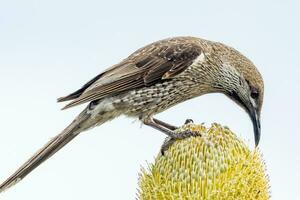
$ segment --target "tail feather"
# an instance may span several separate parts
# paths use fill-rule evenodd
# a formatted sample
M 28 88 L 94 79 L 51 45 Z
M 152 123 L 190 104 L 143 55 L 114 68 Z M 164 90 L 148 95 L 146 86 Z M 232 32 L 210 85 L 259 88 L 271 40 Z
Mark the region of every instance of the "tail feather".
M 60 102 L 69 101 L 77 98 L 81 95 L 75 94 L 71 94 L 63 97 L 58 98 L 57 101 L 58 102 Z
M 0 193 L 12 186 L 21 180 L 32 171 L 42 163 L 49 158 L 63 147 L 79 134 L 82 130 L 81 124 L 89 118 L 89 114 L 86 113 L 85 109 L 71 124 L 58 135 L 52 139 L 44 146 L 38 151 L 28 160 L 13 174 L 0 185 Z

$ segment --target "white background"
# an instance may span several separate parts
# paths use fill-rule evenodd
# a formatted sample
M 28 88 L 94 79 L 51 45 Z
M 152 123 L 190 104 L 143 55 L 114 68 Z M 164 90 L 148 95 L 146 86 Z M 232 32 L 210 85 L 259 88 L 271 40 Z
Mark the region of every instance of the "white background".
M 59 111 L 63 104 L 56 104 L 56 98 L 72 92 L 106 68 L 118 62 L 140 47 L 154 41 L 173 36 L 191 35 L 225 43 L 238 49 L 255 63 L 263 75 L 265 82 L 265 99 L 262 114 L 262 135 L 260 148 L 264 156 L 270 178 L 272 200 L 299 199 L 300 159 L 299 109 L 300 95 L 300 69 L 299 48 L 300 44 L 299 7 L 298 1 L 192 1 L 164 1 L 154 0 L 146 2 L 138 1 L 88 1 L 55 0 L 49 1 L 27 0 L 0 0 L 0 122 L 0 180 L 2 181 L 49 139 L 61 131 L 85 106 L 81 106 L 65 111 Z M 145 126 L 141 128 L 139 122 L 131 123 L 135 120 L 122 117 L 84 133 L 14 187 L 0 195 L 0 199 L 9 200 L 29 199 L 34 200 L 73 199 L 135 199 L 138 185 L 138 174 L 141 166 L 146 166 L 146 161 L 152 162 L 162 143 L 164 135 Z M 158 118 L 178 125 L 183 123 L 186 118 L 192 118 L 198 123 L 205 122 L 208 127 L 213 121 L 229 126 L 253 148 L 253 136 L 252 125 L 246 114 L 225 96 L 214 94 L 200 97 L 181 104 L 159 115 Z

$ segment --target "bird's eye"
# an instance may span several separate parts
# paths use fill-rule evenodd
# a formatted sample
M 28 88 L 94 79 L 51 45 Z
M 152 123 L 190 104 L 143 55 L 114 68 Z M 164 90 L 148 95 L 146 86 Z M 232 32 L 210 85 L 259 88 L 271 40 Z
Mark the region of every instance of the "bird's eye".
M 259 93 L 257 89 L 253 87 L 250 87 L 251 91 L 251 94 L 250 94 L 253 99 L 258 99 L 259 95 Z
M 251 93 L 250 94 L 251 98 L 255 99 L 256 101 L 259 97 L 259 93 L 258 89 L 254 87 L 251 85 L 250 84 L 250 83 L 247 79 L 246 81 L 247 83 L 250 88 Z

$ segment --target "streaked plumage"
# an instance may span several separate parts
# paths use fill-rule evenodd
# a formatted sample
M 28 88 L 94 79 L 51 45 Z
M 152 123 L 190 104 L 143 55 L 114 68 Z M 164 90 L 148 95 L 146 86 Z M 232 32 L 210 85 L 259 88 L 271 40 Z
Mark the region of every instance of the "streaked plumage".
M 254 125 L 256 144 L 258 144 L 260 131 L 259 117 L 263 100 L 263 79 L 251 61 L 235 50 L 223 44 L 192 37 L 177 37 L 159 41 L 148 45 L 136 51 L 127 58 L 98 75 L 74 93 L 58 99 L 59 102 L 70 101 L 63 109 L 90 102 L 86 108 L 62 133 L 57 136 L 38 152 L 0 186 L 0 191 L 5 189 L 17 180 L 22 179 L 37 166 L 56 152 L 81 132 L 90 128 L 101 124 L 122 114 L 140 119 L 144 124 L 149 125 L 175 138 L 174 131 L 175 127 L 153 118 L 154 115 L 167 109 L 179 103 L 204 94 L 218 92 L 225 94 L 245 109 L 250 116 Z

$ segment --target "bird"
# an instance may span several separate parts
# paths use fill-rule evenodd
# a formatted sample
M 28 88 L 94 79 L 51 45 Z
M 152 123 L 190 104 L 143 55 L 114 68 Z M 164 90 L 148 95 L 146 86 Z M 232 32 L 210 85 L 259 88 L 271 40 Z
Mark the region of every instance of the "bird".
M 154 128 L 164 133 L 172 139 L 182 139 L 194 134 L 190 132 L 176 133 L 177 127 L 155 118 L 154 115 L 164 111 L 173 106 L 193 98 L 210 93 L 221 93 L 228 97 L 244 109 L 252 121 L 256 147 L 259 143 L 261 131 L 260 117 L 264 93 L 264 85 L 262 76 L 256 67 L 249 59 L 233 48 L 222 43 L 191 36 L 180 36 L 160 40 L 147 45 L 137 50 L 126 58 L 96 76 L 76 91 L 66 96 L 58 98 L 57 102 L 68 102 L 62 110 L 86 103 L 87 105 L 79 115 L 59 134 L 52 139 L 29 159 L 0 185 L 0 193 L 21 180 L 38 166 L 58 151 L 83 131 L 100 125 L 122 115 L 138 119 L 144 124 Z

